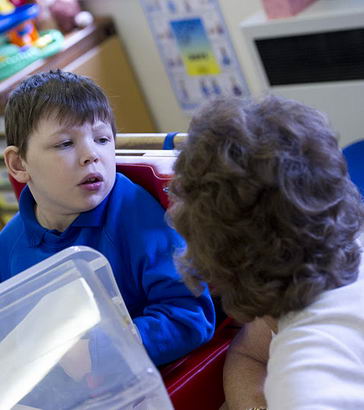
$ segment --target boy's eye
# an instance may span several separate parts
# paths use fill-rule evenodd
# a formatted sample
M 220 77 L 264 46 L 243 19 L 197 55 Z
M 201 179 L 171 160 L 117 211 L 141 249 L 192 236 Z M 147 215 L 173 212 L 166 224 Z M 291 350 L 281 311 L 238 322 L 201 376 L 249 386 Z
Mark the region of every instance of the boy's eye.
M 108 143 L 109 141 L 110 143 L 110 137 L 106 136 L 100 136 L 102 137 L 97 137 L 96 139 L 99 143 L 104 144 Z
M 66 148 L 74 144 L 73 143 L 71 140 L 67 140 L 65 141 L 64 141 L 60 143 L 55 145 L 55 148 Z

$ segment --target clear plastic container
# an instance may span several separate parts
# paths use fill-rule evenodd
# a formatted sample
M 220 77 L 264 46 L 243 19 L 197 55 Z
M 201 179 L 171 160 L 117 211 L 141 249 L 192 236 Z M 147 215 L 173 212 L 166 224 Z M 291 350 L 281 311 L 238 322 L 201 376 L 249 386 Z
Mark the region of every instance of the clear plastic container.
M 109 264 L 99 252 L 86 247 L 71 247 L 53 256 L 0 284 L 0 409 L 28 410 L 32 409 L 51 410 L 80 409 L 116 410 L 168 410 L 173 409 L 159 373 L 144 349 L 118 289 Z

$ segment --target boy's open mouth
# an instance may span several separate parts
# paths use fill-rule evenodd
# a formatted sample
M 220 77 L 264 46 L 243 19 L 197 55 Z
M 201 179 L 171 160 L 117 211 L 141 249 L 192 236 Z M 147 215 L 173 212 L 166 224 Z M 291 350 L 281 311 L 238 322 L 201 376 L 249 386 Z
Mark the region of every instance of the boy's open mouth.
M 99 174 L 90 174 L 83 179 L 81 181 L 79 184 L 80 185 L 85 185 L 98 183 L 103 181 L 103 179 L 101 175 Z

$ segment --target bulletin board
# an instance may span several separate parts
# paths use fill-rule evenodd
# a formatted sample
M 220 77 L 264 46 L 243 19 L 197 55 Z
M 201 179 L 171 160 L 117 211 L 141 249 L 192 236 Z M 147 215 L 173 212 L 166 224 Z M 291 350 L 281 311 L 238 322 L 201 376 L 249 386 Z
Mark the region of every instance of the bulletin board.
M 173 89 L 180 106 L 185 111 L 190 114 L 202 103 L 211 98 L 221 95 L 227 95 L 244 96 L 249 94 L 248 88 L 242 73 L 225 23 L 217 0 L 141 0 L 143 8 Z

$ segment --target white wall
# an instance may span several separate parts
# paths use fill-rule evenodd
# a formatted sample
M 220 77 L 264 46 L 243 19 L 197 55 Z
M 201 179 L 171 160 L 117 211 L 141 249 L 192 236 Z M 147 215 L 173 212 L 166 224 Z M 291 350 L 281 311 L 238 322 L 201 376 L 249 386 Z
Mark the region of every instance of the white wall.
M 127 50 L 132 65 L 139 80 L 147 102 L 150 108 L 160 132 L 175 131 L 186 131 L 190 119 L 179 106 L 173 92 L 161 59 L 139 0 L 85 0 L 83 4 L 95 15 L 111 15 L 115 22 L 119 34 Z M 244 51 L 241 46 L 239 25 L 240 21 L 249 15 L 261 10 L 260 0 L 219 0 L 221 8 L 239 59 L 243 58 Z

